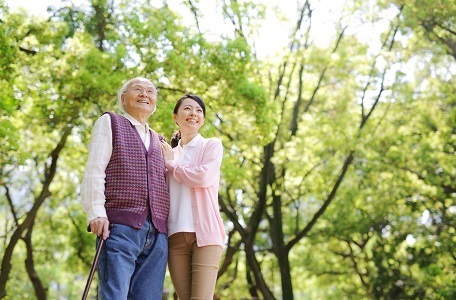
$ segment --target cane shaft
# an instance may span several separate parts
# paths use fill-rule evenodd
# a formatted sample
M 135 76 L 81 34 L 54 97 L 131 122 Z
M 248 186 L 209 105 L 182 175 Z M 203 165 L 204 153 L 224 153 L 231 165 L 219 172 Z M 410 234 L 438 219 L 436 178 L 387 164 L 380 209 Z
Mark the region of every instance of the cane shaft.
M 82 298 L 82 300 L 86 300 L 89 292 L 90 286 L 94 276 L 95 271 L 97 267 L 101 251 L 104 245 L 105 241 L 103 238 L 100 238 L 100 242 L 99 242 L 95 256 L 93 261 L 88 279 L 86 285 Z

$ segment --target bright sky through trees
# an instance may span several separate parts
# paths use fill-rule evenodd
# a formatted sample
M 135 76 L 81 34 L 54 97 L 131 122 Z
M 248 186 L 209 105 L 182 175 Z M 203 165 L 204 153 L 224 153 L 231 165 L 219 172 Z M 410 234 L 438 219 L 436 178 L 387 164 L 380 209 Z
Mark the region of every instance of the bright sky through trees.
M 294 24 L 298 10 L 296 1 L 292 0 L 267 0 L 258 2 L 269 6 L 269 10 L 266 13 L 266 21 L 261 24 L 261 28 L 255 36 L 255 46 L 259 59 L 268 56 L 272 56 L 282 48 L 287 46 L 290 28 L 290 24 Z M 323 0 L 315 3 L 314 14 L 317 16 L 314 18 L 315 22 L 312 27 L 319 30 L 314 32 L 313 38 L 318 45 L 326 47 L 334 34 L 334 27 L 332 23 L 338 20 L 340 13 L 340 9 L 345 1 Z M 200 22 L 201 29 L 206 35 L 208 39 L 212 34 L 214 39 L 218 39 L 221 34 L 228 35 L 233 33 L 230 22 L 223 19 L 220 7 L 216 7 L 217 1 L 206 1 L 203 13 L 205 22 Z M 48 6 L 54 6 L 58 7 L 63 2 L 60 0 L 44 0 L 40 1 L 32 0 L 23 0 L 19 1 L 11 0 L 5 2 L 13 9 L 20 7 L 25 8 L 33 14 L 42 15 L 46 15 L 46 10 Z M 187 7 L 183 8 L 181 3 L 177 3 L 174 1 L 169 1 L 169 5 L 180 11 L 184 18 L 185 22 L 193 23 L 194 19 Z M 83 0 L 71 0 L 76 4 L 83 5 L 87 2 Z M 154 5 L 161 6 L 162 1 L 151 1 Z M 277 11 L 279 16 L 276 15 Z

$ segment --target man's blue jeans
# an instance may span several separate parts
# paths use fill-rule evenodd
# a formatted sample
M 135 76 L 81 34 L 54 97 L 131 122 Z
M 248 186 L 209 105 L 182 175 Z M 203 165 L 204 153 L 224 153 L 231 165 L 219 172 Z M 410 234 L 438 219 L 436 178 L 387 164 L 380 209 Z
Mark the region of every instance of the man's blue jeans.
M 148 217 L 144 223 L 141 230 L 136 229 L 129 226 L 117 224 L 110 230 L 110 235 L 105 244 L 100 256 L 98 267 L 99 289 L 99 295 L 100 299 L 113 300 L 136 299 L 134 300 L 157 299 L 161 299 L 162 295 L 165 275 L 167 265 L 168 247 L 168 243 L 166 235 L 157 231 Z

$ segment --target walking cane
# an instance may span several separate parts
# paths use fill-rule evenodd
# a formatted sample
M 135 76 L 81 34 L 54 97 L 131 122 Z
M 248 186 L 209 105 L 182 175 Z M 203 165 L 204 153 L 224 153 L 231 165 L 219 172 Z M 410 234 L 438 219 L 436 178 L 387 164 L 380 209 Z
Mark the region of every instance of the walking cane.
M 82 300 L 86 300 L 89 292 L 90 286 L 94 276 L 95 271 L 97 267 L 102 248 L 103 248 L 105 241 L 102 237 L 97 247 L 96 253 L 93 261 L 89 275 L 85 288 L 82 298 Z M 110 224 L 109 227 L 111 229 L 113 228 L 113 224 Z

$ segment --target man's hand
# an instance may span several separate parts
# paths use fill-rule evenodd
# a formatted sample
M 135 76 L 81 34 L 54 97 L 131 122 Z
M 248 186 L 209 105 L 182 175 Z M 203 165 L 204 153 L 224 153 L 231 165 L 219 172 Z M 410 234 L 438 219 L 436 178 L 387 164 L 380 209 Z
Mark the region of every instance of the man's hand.
M 110 231 L 109 228 L 109 219 L 105 218 L 98 217 L 90 222 L 90 231 L 98 236 L 102 236 L 103 240 L 106 240 L 109 236 Z

